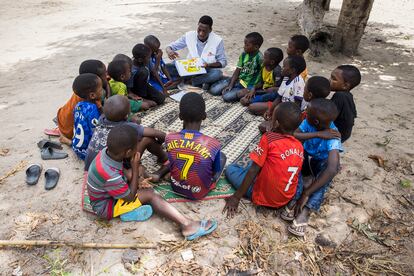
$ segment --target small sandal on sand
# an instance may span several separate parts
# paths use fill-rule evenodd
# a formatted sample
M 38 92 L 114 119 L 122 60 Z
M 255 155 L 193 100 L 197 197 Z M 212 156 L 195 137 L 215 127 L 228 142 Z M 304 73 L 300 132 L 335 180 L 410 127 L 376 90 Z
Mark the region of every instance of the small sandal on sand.
M 290 222 L 294 220 L 294 209 L 290 210 L 286 205 L 283 210 L 280 215 L 280 216 L 283 220 L 288 221 Z
M 309 223 L 297 223 L 296 220 L 293 220 L 292 224 L 290 226 L 289 225 L 287 230 L 292 234 L 296 236 L 303 237 L 304 237 L 306 228 L 308 224 Z
M 53 129 L 44 129 L 44 134 L 48 135 L 49 136 L 53 136 L 58 137 L 62 134 L 61 133 L 58 127 L 57 127 Z
M 45 189 L 48 190 L 55 188 L 59 180 L 60 176 L 60 170 L 57 168 L 48 168 L 45 172 L 44 177 L 45 175 Z
M 200 222 L 200 226 L 198 230 L 193 234 L 185 237 L 187 241 L 188 240 L 191 241 L 203 236 L 207 235 L 211 233 L 217 228 L 218 224 L 216 220 L 211 220 L 211 226 L 207 229 L 206 229 L 208 222 L 208 220 L 203 220 Z
M 127 213 L 120 215 L 120 219 L 125 222 L 133 221 L 137 221 L 140 222 L 148 220 L 152 215 L 153 214 L 153 210 L 151 206 L 149 205 L 143 205 Z
M 42 170 L 42 166 L 39 164 L 32 164 L 28 166 L 26 170 L 26 183 L 29 185 L 36 185 L 41 175 Z

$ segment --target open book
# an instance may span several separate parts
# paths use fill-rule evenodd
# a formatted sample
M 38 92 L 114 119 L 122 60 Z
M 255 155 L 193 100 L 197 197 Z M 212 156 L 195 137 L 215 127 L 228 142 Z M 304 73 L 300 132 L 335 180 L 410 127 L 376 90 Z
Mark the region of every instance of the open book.
M 207 73 L 205 68 L 203 66 L 202 68 L 203 62 L 201 58 L 191 58 L 193 59 L 189 59 L 177 60 L 175 61 L 175 65 L 180 76 L 189 76 L 194 75 L 203 74 Z

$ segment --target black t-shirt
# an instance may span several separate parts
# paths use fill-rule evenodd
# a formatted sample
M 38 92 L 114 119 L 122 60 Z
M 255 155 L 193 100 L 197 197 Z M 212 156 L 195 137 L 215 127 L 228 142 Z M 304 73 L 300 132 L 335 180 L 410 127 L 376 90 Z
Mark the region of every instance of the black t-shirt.
M 334 102 L 337 107 L 339 114 L 334 123 L 338 129 L 341 134 L 341 142 L 345 142 L 351 135 L 353 126 L 354 124 L 354 120 L 357 116 L 357 112 L 352 93 L 345 91 L 337 91 L 333 96 L 331 100 Z

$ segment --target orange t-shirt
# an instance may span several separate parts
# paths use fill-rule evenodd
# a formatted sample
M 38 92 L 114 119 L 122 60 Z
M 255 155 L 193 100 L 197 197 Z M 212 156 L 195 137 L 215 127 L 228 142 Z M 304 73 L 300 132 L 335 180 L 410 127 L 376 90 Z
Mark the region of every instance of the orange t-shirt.
M 262 168 L 257 177 L 253 187 L 252 201 L 258 205 L 278 208 L 287 204 L 295 195 L 298 182 L 298 177 L 302 167 L 303 159 L 303 146 L 297 139 L 292 136 L 271 132 L 267 132 L 262 137 L 259 143 L 255 149 L 250 155 L 252 161 Z
M 74 116 L 73 112 L 76 106 L 79 102 L 84 101 L 84 99 L 78 96 L 74 93 L 73 93 L 71 97 L 67 102 L 65 105 L 58 109 L 57 116 L 58 127 L 62 135 L 63 135 L 67 138 L 71 139 L 73 138 L 74 120 Z M 96 100 L 96 104 L 99 109 L 103 106 L 100 100 Z

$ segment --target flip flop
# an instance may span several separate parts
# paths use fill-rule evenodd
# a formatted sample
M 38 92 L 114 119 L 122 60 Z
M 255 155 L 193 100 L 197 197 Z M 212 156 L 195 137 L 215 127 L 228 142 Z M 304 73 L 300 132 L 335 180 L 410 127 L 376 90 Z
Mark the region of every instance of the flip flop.
M 37 143 L 37 144 L 40 149 L 48 147 L 56 149 L 63 149 L 61 143 L 56 142 L 46 139 L 42 139 L 42 140 Z
M 153 210 L 151 206 L 152 205 L 143 205 L 127 213 L 120 215 L 120 219 L 125 222 L 134 221 L 138 221 L 140 222 L 148 220 L 152 215 L 153 214 Z
M 41 158 L 44 160 L 60 159 L 64 159 L 64 158 L 68 157 L 68 154 L 63 152 L 56 151 L 52 148 L 50 147 L 46 147 L 41 150 Z
M 299 237 L 304 237 L 306 228 L 308 224 L 309 223 L 297 223 L 296 220 L 293 220 L 292 224 L 289 226 L 287 230 L 292 234 Z
M 42 169 L 42 166 L 39 164 L 32 164 L 28 166 L 26 170 L 26 183 L 29 185 L 36 185 L 40 177 Z
M 57 128 L 51 129 L 44 129 L 44 134 L 51 136 L 59 137 L 61 134 L 61 133 L 58 127 Z
M 286 205 L 280 215 L 281 218 L 286 221 L 290 221 L 289 222 L 294 220 L 294 209 L 290 210 Z
M 212 223 L 209 229 L 206 230 L 205 227 L 207 226 L 208 220 L 203 220 L 200 222 L 200 226 L 196 233 L 193 234 L 185 237 L 187 241 L 188 240 L 191 241 L 203 236 L 207 235 L 211 233 L 217 228 L 218 224 L 216 220 L 211 220 Z
M 60 170 L 57 168 L 48 168 L 45 172 L 45 188 L 46 190 L 50 190 L 54 188 L 57 184 L 60 176 Z

